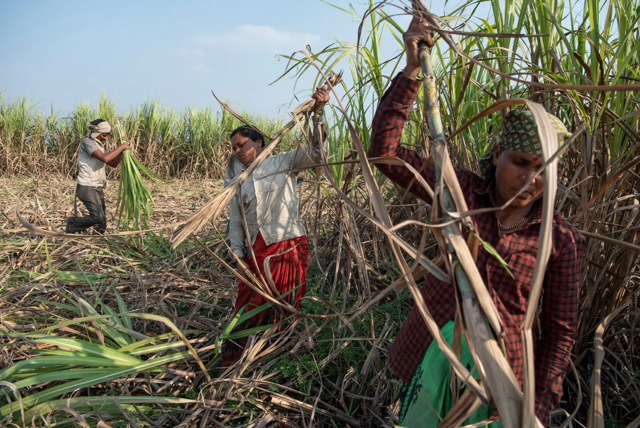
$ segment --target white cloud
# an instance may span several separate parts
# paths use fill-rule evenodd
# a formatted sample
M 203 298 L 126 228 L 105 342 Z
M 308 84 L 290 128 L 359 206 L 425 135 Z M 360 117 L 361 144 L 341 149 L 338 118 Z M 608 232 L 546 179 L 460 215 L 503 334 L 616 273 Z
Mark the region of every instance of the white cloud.
M 321 40 L 320 36 L 308 33 L 296 33 L 278 30 L 269 26 L 243 25 L 222 33 L 197 36 L 188 41 L 188 46 L 181 50 L 184 55 L 191 58 L 207 58 L 211 52 L 220 49 L 228 51 L 239 51 L 255 53 L 262 52 L 270 54 L 288 54 L 305 48 L 307 44 L 313 45 Z

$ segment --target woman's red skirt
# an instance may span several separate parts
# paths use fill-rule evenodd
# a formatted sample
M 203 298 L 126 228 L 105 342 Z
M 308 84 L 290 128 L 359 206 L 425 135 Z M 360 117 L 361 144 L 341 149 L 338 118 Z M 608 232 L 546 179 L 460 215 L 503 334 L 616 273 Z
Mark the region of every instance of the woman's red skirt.
M 269 258 L 269 267 L 275 289 L 269 284 L 273 296 L 277 298 L 286 294 L 280 301 L 287 302 L 296 308 L 300 309 L 300 302 L 306 291 L 306 278 L 308 267 L 308 244 L 306 236 L 290 239 L 267 246 L 261 234 L 259 232 L 252 250 L 255 257 L 248 257 L 243 260 L 255 276 L 259 278 L 258 269 L 263 278 L 269 283 L 264 267 L 264 260 Z M 238 296 L 235 305 L 234 317 L 244 306 L 244 314 L 253 309 L 267 303 L 267 299 L 251 288 L 244 281 L 239 281 Z M 283 309 L 273 304 L 271 307 L 257 314 L 236 328 L 242 330 L 262 325 L 278 322 L 282 315 L 286 316 L 291 315 Z M 239 343 L 234 347 L 229 343 L 227 352 L 223 352 L 223 367 L 235 363 L 242 353 L 243 346 Z
M 306 278 L 308 267 L 308 245 L 306 236 L 290 239 L 267 246 L 261 234 L 259 232 L 252 249 L 256 258 L 248 257 L 244 260 L 247 265 L 258 278 L 260 277 L 257 273 L 256 262 L 262 276 L 268 282 L 266 273 L 264 269 L 264 260 L 271 256 L 269 260 L 269 266 L 275 291 L 272 286 L 272 293 L 276 298 L 285 294 L 280 301 L 285 301 L 299 309 L 300 305 L 300 299 L 304 296 L 306 289 Z M 234 315 L 238 313 L 241 308 L 245 307 L 244 314 L 268 301 L 260 294 L 252 289 L 243 281 L 239 281 L 238 298 L 236 302 Z M 274 305 L 272 307 L 251 318 L 251 327 L 278 321 L 283 310 Z

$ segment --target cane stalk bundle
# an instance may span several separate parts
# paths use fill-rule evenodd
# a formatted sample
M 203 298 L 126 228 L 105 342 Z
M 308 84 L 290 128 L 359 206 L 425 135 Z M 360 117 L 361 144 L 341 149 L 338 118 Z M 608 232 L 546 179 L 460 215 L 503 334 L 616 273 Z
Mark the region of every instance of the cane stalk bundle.
M 117 212 L 119 217 L 127 226 L 133 220 L 137 228 L 141 220 L 144 224 L 153 212 L 153 198 L 144 181 L 141 172 L 153 180 L 161 180 L 159 177 L 135 159 L 130 150 L 124 150 L 122 154 L 121 169 L 118 195 L 119 195 Z M 118 124 L 118 131 L 122 139 L 122 130 Z

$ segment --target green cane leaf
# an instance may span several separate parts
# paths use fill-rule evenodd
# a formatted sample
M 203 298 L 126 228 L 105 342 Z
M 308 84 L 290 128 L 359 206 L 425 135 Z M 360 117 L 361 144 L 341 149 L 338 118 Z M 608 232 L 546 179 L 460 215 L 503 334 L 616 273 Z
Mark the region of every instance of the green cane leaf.
M 508 263 L 503 259 L 497 251 L 492 245 L 485 241 L 474 231 L 471 231 L 474 235 L 481 243 L 484 249 L 496 259 L 513 279 L 516 279 L 510 270 Z

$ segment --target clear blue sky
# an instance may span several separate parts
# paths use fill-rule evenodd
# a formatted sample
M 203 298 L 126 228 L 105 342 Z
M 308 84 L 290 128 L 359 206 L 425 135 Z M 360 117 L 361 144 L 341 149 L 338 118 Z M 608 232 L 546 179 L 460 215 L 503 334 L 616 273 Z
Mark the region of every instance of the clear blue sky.
M 62 1 L 32 0 L 28 1 L 0 0 L 0 89 L 10 99 L 25 96 L 47 113 L 51 105 L 64 114 L 82 100 L 95 106 L 101 93 L 107 93 L 122 112 L 149 99 L 157 99 L 165 106 L 181 110 L 188 106 L 203 107 L 217 105 L 210 91 L 230 100 L 237 110 L 273 117 L 284 114 L 294 94 L 294 80 L 287 78 L 269 86 L 285 69 L 286 60 L 276 60 L 277 54 L 289 54 L 308 45 L 318 51 L 333 41 L 333 37 L 352 42 L 357 40 L 358 20 L 318 0 L 254 0 L 114 1 L 104 2 L 69 0 Z M 398 52 L 397 41 L 388 38 L 383 45 L 383 52 L 390 57 Z M 365 11 L 368 1 L 351 1 L 359 13 Z M 334 4 L 348 9 L 349 1 L 332 0 Z M 311 80 L 306 80 L 297 89 L 310 89 Z M 400 18 L 399 23 L 407 24 L 409 20 Z M 439 6 L 433 12 L 444 13 Z M 311 95 L 308 90 L 300 96 Z

